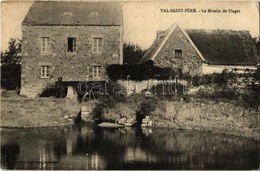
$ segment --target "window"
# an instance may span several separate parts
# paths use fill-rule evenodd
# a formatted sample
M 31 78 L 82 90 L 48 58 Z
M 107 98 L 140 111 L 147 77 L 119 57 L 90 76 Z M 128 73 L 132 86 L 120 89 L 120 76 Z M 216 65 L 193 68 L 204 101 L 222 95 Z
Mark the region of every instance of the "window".
M 50 39 L 50 37 L 41 37 L 41 52 L 46 53 L 46 52 L 50 52 L 51 48 Z
M 44 65 L 42 65 L 41 68 L 41 78 L 50 78 L 50 66 Z
M 72 12 L 65 11 L 63 14 L 63 16 L 72 16 Z
M 76 38 L 68 38 L 67 42 L 68 48 L 67 47 L 68 52 L 76 52 Z
M 92 11 L 90 14 L 90 16 L 99 16 L 99 13 L 96 11 Z
M 178 49 L 179 50 L 175 49 L 174 52 L 174 58 L 181 59 L 182 57 L 182 50 Z
M 101 66 L 93 66 L 93 78 L 100 78 L 101 76 Z
M 96 53 L 100 53 L 102 50 L 102 38 L 93 38 L 94 42 L 93 47 L 93 52 Z

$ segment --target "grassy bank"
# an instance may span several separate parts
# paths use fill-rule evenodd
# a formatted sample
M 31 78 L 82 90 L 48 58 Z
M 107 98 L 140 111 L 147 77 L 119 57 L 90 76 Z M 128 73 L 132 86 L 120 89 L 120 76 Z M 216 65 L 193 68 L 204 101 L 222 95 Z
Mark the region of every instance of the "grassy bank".
M 259 121 L 260 115 L 256 108 L 245 107 L 240 105 L 237 101 L 232 100 L 214 99 L 193 98 L 185 96 L 169 98 L 161 97 L 146 97 L 142 95 L 133 95 L 124 100 L 113 105 L 99 104 L 93 111 L 93 115 L 100 118 L 100 120 L 114 122 L 120 118 L 135 117 L 141 119 L 148 115 L 153 122 L 155 127 L 166 127 L 180 129 L 193 129 L 205 131 L 210 131 L 218 133 L 222 133 L 241 136 L 254 139 L 260 140 L 260 130 Z
M 159 97 L 158 96 L 148 97 L 136 94 L 127 97 L 110 100 L 111 96 L 102 100 L 98 103 L 88 102 L 82 104 L 66 99 L 44 98 L 29 99 L 18 96 L 2 97 L 1 100 L 1 127 L 20 127 L 24 128 L 31 127 L 41 127 L 65 125 L 73 123 L 73 119 L 77 114 L 81 106 L 91 106 L 87 108 L 91 110 L 91 118 L 96 120 L 114 122 L 119 119 L 124 118 L 137 118 L 139 121 L 147 115 L 153 122 L 153 127 L 165 127 L 177 129 L 193 129 L 240 136 L 260 140 L 260 128 L 259 123 L 260 113 L 254 108 L 241 106 L 237 101 L 233 100 L 197 98 L 189 96 Z
M 260 140 L 259 114 L 256 110 L 252 109 L 247 109 L 237 105 L 235 101 L 222 102 L 214 101 L 198 100 L 194 99 L 188 103 L 183 101 L 179 102 L 163 101 L 161 105 L 152 112 L 151 116 L 155 122 L 157 126 L 162 127 L 175 127 L 179 129 L 193 129 L 205 131 L 209 131 L 228 134 L 241 136 L 254 139 Z M 162 115 L 161 111 L 164 111 L 164 116 Z
M 73 119 L 77 114 L 79 107 L 77 103 L 67 99 L 42 98 L 32 99 L 25 98 L 18 96 L 13 96 L 11 97 L 1 98 L 1 127 L 19 127 L 23 128 L 30 127 L 40 127 L 55 126 L 71 124 L 73 123 Z

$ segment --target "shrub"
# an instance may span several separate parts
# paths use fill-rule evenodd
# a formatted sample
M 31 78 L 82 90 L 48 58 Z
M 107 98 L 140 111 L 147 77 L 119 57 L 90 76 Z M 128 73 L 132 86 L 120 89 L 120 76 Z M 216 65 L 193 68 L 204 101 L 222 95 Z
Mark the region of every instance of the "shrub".
M 96 105 L 93 110 L 92 112 L 93 118 L 96 118 L 101 119 L 104 112 L 103 111 L 106 107 L 103 103 L 100 103 L 96 104 Z
M 176 93 L 180 94 L 184 94 L 187 90 L 187 89 L 184 85 L 178 84 L 176 86 L 176 83 L 162 83 L 164 84 L 159 84 L 150 88 L 150 91 L 151 93 L 165 96 L 171 96 L 176 94 Z
M 105 103 L 110 107 L 114 105 L 115 103 L 124 101 L 125 99 L 125 95 L 126 93 L 124 87 L 118 82 L 112 82 L 111 80 L 107 80 L 107 81 L 92 81 L 84 82 L 86 83 L 81 85 L 83 86 L 78 87 L 79 98 L 83 98 L 85 96 L 86 99 L 82 99 L 83 101 L 88 100 L 94 99 L 97 100 L 97 99 L 102 102 Z M 86 93 L 88 93 L 87 95 L 86 97 Z M 89 93 L 90 95 L 90 96 L 88 95 Z
M 194 76 L 192 80 L 194 86 L 206 85 L 215 84 L 219 86 L 232 85 L 240 83 L 242 81 L 247 84 L 249 82 L 250 78 L 254 77 L 257 81 L 257 77 L 259 79 L 260 77 L 258 72 L 260 72 L 260 69 L 256 70 L 256 72 L 255 73 L 251 73 L 249 70 L 245 70 L 245 72 L 243 73 L 239 73 L 234 69 L 235 70 L 227 71 L 229 70 L 225 70 L 221 73 L 218 73 L 208 74 L 201 76 Z M 188 78 L 189 77 L 185 78 L 188 79 Z
M 137 64 L 139 62 L 146 51 L 146 50 L 141 49 L 141 47 L 140 46 L 136 44 L 128 43 L 129 44 L 124 43 L 123 46 L 123 53 L 124 59 L 123 63 L 132 64 Z
M 152 98 L 147 98 L 146 100 L 142 100 L 142 103 L 141 101 L 140 106 L 137 112 L 138 115 L 144 116 L 148 116 L 152 113 L 151 112 L 155 110 L 157 105 L 158 105 L 159 99 L 160 98 L 154 97 Z
M 11 66 L 2 66 L 1 69 L 1 87 L 6 89 L 9 90 L 13 90 L 18 89 L 20 88 L 21 78 L 20 73 L 21 75 L 21 65 L 13 65 Z
M 152 118 L 156 118 L 160 119 L 165 118 L 166 112 L 166 103 L 167 102 L 163 101 L 160 103 L 160 105 L 155 106 L 155 110 L 154 110 L 150 112 L 150 116 L 154 117 Z
M 115 107 L 109 108 L 104 109 L 104 113 L 102 117 L 102 120 L 107 121 L 111 121 L 113 122 L 117 120 L 118 119 L 123 118 L 134 117 L 135 119 L 135 116 L 137 108 L 136 109 L 133 105 L 126 103 L 119 103 L 114 106 Z
M 218 90 L 214 90 L 208 89 L 209 90 L 203 89 L 205 90 L 199 90 L 198 93 L 196 93 L 195 97 L 199 98 L 216 99 L 222 99 L 233 100 L 237 100 L 238 96 L 236 95 L 235 91 L 232 90 L 228 88 L 222 87 L 221 89 L 219 86 Z
M 254 72 L 253 77 L 256 79 L 254 80 L 258 80 L 259 82 L 260 78 L 260 66 L 258 66 L 256 71 Z
M 134 117 L 139 108 L 138 102 L 132 99 L 119 102 L 113 102 L 113 105 L 109 104 L 110 103 L 112 103 L 108 101 L 111 99 L 106 98 L 108 99 L 103 99 L 106 100 L 101 103 L 98 103 L 95 107 L 93 111 L 93 114 L 94 118 L 99 118 L 99 120 L 104 121 L 108 121 L 113 122 L 117 119 L 119 119 L 123 117 L 130 117 L 128 116 Z M 108 103 L 106 103 L 107 101 Z
M 252 107 L 258 107 L 258 106 L 260 103 L 260 84 L 254 84 L 249 87 L 247 88 L 252 91 L 248 91 L 246 94 L 242 95 L 242 98 L 244 102 L 245 102 Z
M 130 76 L 130 79 L 133 80 L 139 81 L 151 79 L 166 80 L 170 78 L 170 77 L 174 77 L 180 73 L 177 71 L 175 71 L 170 68 L 163 68 L 156 66 L 151 65 L 153 64 L 147 63 L 147 64 L 133 65 L 123 65 L 115 64 L 109 65 L 106 69 L 107 74 L 112 81 L 121 79 L 126 80 L 127 80 L 127 77 Z

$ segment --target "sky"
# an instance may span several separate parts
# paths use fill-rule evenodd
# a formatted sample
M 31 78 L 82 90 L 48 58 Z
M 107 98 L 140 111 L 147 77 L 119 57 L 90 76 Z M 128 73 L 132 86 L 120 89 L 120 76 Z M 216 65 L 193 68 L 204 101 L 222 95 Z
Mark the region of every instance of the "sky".
M 176 23 L 184 29 L 214 29 L 245 30 L 249 30 L 253 38 L 259 36 L 259 16 L 258 3 L 255 1 L 206 1 L 188 1 L 184 2 L 176 1 L 166 1 L 162 2 L 158 1 L 134 2 L 127 1 L 123 3 L 124 38 L 124 41 L 140 45 L 144 49 L 149 48 L 149 47 L 155 39 L 157 30 L 164 30 L 173 24 Z M 33 2 L 31 1 L 23 1 L 3 1 L 1 4 L 1 50 L 6 50 L 8 46 L 8 40 L 11 38 L 17 38 L 21 39 L 21 24 Z M 176 11 L 175 9 L 184 9 L 182 10 L 189 9 L 196 9 L 197 13 Z M 221 11 L 220 13 L 208 13 L 210 12 L 203 13 L 204 10 L 208 11 L 208 9 L 216 10 L 217 9 Z M 233 11 L 237 10 L 241 11 L 237 13 L 229 12 L 222 12 L 224 9 Z M 163 12 L 167 9 L 175 10 L 175 12 Z

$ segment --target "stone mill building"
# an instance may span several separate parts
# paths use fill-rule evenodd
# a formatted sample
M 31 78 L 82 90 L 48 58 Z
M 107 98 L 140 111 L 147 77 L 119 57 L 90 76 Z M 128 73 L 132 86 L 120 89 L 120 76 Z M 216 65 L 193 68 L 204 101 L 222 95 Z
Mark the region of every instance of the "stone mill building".
M 37 97 L 47 87 L 53 85 L 61 76 L 63 81 L 83 81 L 106 80 L 105 67 L 111 64 L 122 64 L 123 60 L 123 21 L 121 4 L 116 2 L 38 2 L 33 4 L 25 18 L 22 24 L 22 63 L 21 86 L 20 94 L 29 97 Z
M 253 71 L 256 70 L 257 61 L 256 54 L 256 47 L 252 37 L 248 31 L 240 30 L 242 31 L 232 30 L 220 30 L 188 29 L 184 30 L 175 23 L 166 30 L 157 32 L 157 36 L 150 48 L 146 52 L 140 62 L 141 64 L 151 59 L 157 65 L 163 67 L 168 67 L 181 69 L 183 72 L 192 76 L 215 73 L 220 73 L 225 69 L 235 69 L 240 72 L 244 72 L 245 70 L 249 70 Z

